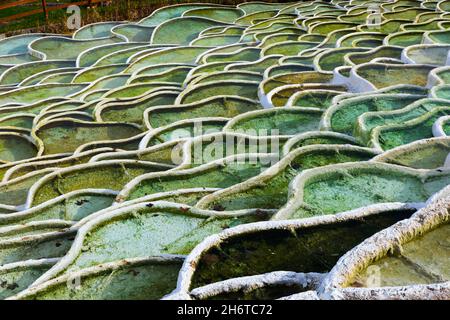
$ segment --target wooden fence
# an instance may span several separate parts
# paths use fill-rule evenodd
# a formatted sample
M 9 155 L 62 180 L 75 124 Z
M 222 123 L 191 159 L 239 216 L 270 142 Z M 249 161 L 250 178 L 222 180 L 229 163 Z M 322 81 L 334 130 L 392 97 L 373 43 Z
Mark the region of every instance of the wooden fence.
M 47 2 L 47 0 L 18 0 L 13 2 L 4 4 L 0 4 L 0 10 L 11 8 L 17 6 L 35 3 L 40 3 L 42 8 L 30 10 L 25 12 L 16 14 L 2 18 L 0 18 L 0 24 L 9 22 L 24 18 L 33 15 L 39 14 L 43 14 L 46 20 L 48 19 L 48 12 L 63 9 L 73 5 L 82 6 L 89 6 L 98 3 L 105 2 L 108 0 L 90 0 L 80 1 L 69 3 L 50 5 Z

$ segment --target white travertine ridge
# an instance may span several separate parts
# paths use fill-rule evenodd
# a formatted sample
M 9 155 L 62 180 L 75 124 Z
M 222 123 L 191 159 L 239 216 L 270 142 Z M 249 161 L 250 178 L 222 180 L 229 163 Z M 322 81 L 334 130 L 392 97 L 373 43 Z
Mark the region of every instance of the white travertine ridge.
M 108 21 L 85 25 L 71 35 L 35 33 L 8 37 L 0 41 L 0 299 L 256 299 L 315 300 L 450 299 L 450 1 L 362 0 L 307 1 L 285 3 L 247 2 L 235 6 L 206 3 L 188 3 L 162 7 L 139 21 Z

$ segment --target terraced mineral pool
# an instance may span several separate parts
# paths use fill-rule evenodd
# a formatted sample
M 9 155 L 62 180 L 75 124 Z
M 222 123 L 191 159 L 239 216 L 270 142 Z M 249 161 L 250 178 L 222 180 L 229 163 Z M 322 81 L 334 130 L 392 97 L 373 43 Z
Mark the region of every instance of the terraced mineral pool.
M 90 122 L 71 120 L 55 120 L 42 123 L 34 132 L 35 136 L 41 141 L 41 154 L 47 154 L 68 152 L 72 152 L 80 146 L 89 142 L 105 140 L 116 140 L 131 137 L 141 132 L 138 128 L 127 124 L 114 123 L 106 124 L 97 124 Z
M 364 79 L 376 89 L 379 89 L 400 84 L 408 84 L 420 86 L 425 86 L 427 82 L 428 74 L 433 68 L 432 66 L 424 65 L 411 65 L 405 66 L 399 65 L 377 64 L 366 64 L 356 68 L 357 75 Z
M 448 219 L 450 172 L 450 54 L 448 1 L 310 1 L 283 3 L 248 2 L 236 5 L 191 3 L 164 6 L 139 21 L 111 21 L 88 24 L 69 34 L 23 34 L 0 39 L 0 299 L 160 299 L 164 297 L 190 299 L 380 299 L 438 299 L 442 292 L 450 294 L 448 267 Z M 403 225 L 418 227 L 397 241 L 402 250 L 385 250 L 386 243 Z M 378 270 L 380 282 L 372 282 L 372 270 Z M 80 279 L 80 286 L 70 285 L 73 278 Z M 362 260 L 351 261 L 355 251 Z M 367 261 L 368 252 L 378 253 Z M 379 13 L 369 14 L 375 5 Z M 379 233 L 388 232 L 376 242 Z
M 263 170 L 269 167 L 271 162 L 271 155 L 261 154 L 260 159 L 252 159 L 249 163 L 245 163 L 245 157 L 237 155 L 229 159 L 222 159 L 202 165 L 192 169 L 187 169 L 176 172 L 170 172 L 143 176 L 131 182 L 119 197 L 119 199 L 134 199 L 151 194 L 161 192 L 165 192 L 179 189 L 200 187 L 223 188 L 233 185 L 246 180 L 258 174 Z
M 170 292 L 176 284 L 176 276 L 183 260 L 181 256 L 170 259 L 162 257 L 159 259 L 136 259 L 122 260 L 115 263 L 106 264 L 103 268 L 99 269 L 91 268 L 83 269 L 81 278 L 83 290 L 78 290 L 76 286 L 67 286 L 67 282 L 70 281 L 70 277 L 63 276 L 59 279 L 64 281 L 58 281 L 32 294 L 26 296 L 20 299 L 39 300 L 66 300 L 70 299 L 91 300 L 116 300 L 120 299 L 129 300 L 144 300 L 159 299 Z
M 295 149 L 293 150 L 271 168 L 272 172 L 263 173 L 239 185 L 222 190 L 201 199 L 198 205 L 203 208 L 227 210 L 236 210 L 242 208 L 266 208 L 277 209 L 284 205 L 287 200 L 290 181 L 302 171 L 311 168 L 318 167 L 343 162 L 363 161 L 372 158 L 374 154 L 370 150 L 356 147 L 356 148 L 337 145 L 332 147 L 311 145 L 312 146 Z
M 327 272 L 346 251 L 368 235 L 380 230 L 396 221 L 410 216 L 413 211 L 388 211 L 367 217 L 362 221 L 351 220 L 335 223 L 327 223 L 310 226 L 294 225 L 288 230 L 274 226 L 272 229 L 268 225 L 260 230 L 243 230 L 231 235 L 220 242 L 220 248 L 213 247 L 201 253 L 191 280 L 190 288 L 195 288 L 208 284 L 224 280 L 245 276 L 260 274 L 277 270 L 290 270 L 298 272 Z M 274 259 L 266 259 L 270 256 L 275 256 Z M 321 251 L 315 250 L 319 246 Z
M 368 279 L 375 268 L 380 276 L 380 283 L 376 286 L 401 286 L 413 284 L 426 284 L 440 282 L 449 278 L 448 257 L 448 250 L 446 247 L 449 239 L 450 227 L 448 223 L 412 240 L 402 245 L 402 253 L 398 255 L 390 255 L 377 260 L 356 276 L 355 282 L 350 286 L 360 285 L 372 287 L 371 281 Z M 433 247 L 432 253 L 428 248 Z
M 74 167 L 66 168 L 54 175 L 49 175 L 43 179 L 37 184 L 35 189 L 30 195 L 30 205 L 36 205 L 52 199 L 61 194 L 69 193 L 71 191 L 94 188 L 100 188 L 116 190 L 121 190 L 126 183 L 135 177 L 151 171 L 163 171 L 171 167 L 154 163 L 123 160 L 119 161 L 114 161 L 95 163 L 84 164 Z

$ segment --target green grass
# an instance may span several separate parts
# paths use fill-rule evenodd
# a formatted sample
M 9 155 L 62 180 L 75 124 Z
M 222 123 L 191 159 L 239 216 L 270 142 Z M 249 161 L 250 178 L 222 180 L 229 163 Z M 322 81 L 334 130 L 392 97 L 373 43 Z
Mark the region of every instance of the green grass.
M 97 5 L 91 8 L 81 7 L 82 25 L 103 21 L 137 21 L 149 15 L 156 9 L 164 6 L 181 3 L 198 2 L 234 5 L 247 1 L 237 0 L 186 0 L 182 1 L 178 0 L 113 0 L 108 5 Z M 26 30 L 30 32 L 70 33 L 74 30 L 69 30 L 66 25 L 66 21 L 69 16 L 65 9 L 49 11 L 49 19 L 47 25 L 43 13 L 33 15 L 16 21 L 0 24 L 0 33 L 8 35 L 19 34 Z M 35 9 L 42 7 L 38 3 L 36 4 L 17 6 L 11 8 L 0 10 L 0 19 L 5 17 Z M 57 1 L 47 0 L 48 5 L 74 2 L 79 0 L 63 0 Z M 269 1 L 268 2 L 288 2 L 286 1 Z

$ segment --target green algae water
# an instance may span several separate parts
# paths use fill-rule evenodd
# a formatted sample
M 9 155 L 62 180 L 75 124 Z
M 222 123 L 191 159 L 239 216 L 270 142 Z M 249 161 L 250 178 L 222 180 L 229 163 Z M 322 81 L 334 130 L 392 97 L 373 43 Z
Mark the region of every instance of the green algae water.
M 170 298 L 199 299 L 276 299 L 288 296 L 344 299 L 351 292 L 356 298 L 437 299 L 448 287 L 448 214 L 440 209 L 448 207 L 450 111 L 449 32 L 449 1 L 309 1 L 304 2 L 193 3 L 162 6 L 140 20 L 91 22 L 68 34 L 21 33 L 0 39 L 0 299 L 139 300 Z M 414 237 L 369 261 L 363 260 L 393 243 L 366 245 L 373 235 L 399 222 L 414 227 Z M 346 253 L 361 247 L 363 265 L 354 270 Z M 348 283 L 328 286 L 337 269 Z M 372 282 L 375 269 L 379 282 Z M 405 286 L 400 294 L 394 286 Z

